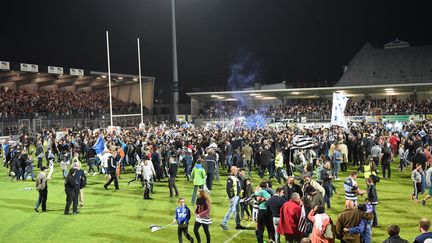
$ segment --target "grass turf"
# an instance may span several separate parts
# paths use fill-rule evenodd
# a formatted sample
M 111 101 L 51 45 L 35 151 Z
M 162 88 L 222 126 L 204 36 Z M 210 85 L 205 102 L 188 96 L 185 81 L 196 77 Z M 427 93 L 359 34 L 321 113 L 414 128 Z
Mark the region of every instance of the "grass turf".
M 80 214 L 67 216 L 63 214 L 65 199 L 63 181 L 59 164 L 56 163 L 53 179 L 48 181 L 48 190 L 47 213 L 35 213 L 33 209 L 38 195 L 35 189 L 35 183 L 30 180 L 11 182 L 6 173 L 7 169 L 1 166 L 0 173 L 0 236 L 3 242 L 103 242 L 177 242 L 177 227 L 173 226 L 151 233 L 148 227 L 152 224 L 165 225 L 173 221 L 174 210 L 177 205 L 177 198 L 169 199 L 167 182 L 155 183 L 153 200 L 143 200 L 143 191 L 136 182 L 128 186 L 127 181 L 133 178 L 134 174 L 128 166 L 126 173 L 121 175 L 120 190 L 113 190 L 113 183 L 107 191 L 102 187 L 105 180 L 103 175 L 92 176 L 88 174 L 88 183 L 85 189 L 85 207 L 79 208 Z M 373 229 L 373 242 L 381 242 L 387 237 L 386 228 L 388 224 L 398 224 L 401 228 L 401 237 L 411 241 L 419 234 L 417 223 L 421 217 L 431 217 L 432 200 L 424 207 L 410 200 L 410 195 L 412 188 L 409 169 L 403 172 L 396 171 L 396 164 L 392 164 L 392 180 L 382 180 L 377 186 L 379 201 L 377 209 L 379 221 L 379 227 Z M 227 173 L 222 172 L 220 180 L 214 182 L 212 194 L 212 205 L 211 216 L 213 223 L 210 227 L 212 242 L 255 242 L 254 222 L 242 221 L 243 226 L 251 226 L 250 230 L 235 231 L 234 214 L 229 223 L 230 230 L 222 231 L 219 225 L 228 208 L 228 202 L 225 191 L 225 184 Z M 336 181 L 337 192 L 332 199 L 333 210 L 327 211 L 335 222 L 344 205 L 344 199 L 342 181 Z M 186 202 L 193 212 L 194 208 L 190 203 L 193 185 L 188 183 L 181 172 L 176 181 L 181 196 L 186 198 Z M 257 185 L 260 181 L 255 171 L 253 177 L 253 186 Z M 193 231 L 194 216 L 192 216 L 189 232 L 194 238 Z M 365 189 L 363 178 L 358 178 L 361 188 Z M 205 242 L 205 233 L 200 229 L 201 240 Z M 347 173 L 342 173 L 341 179 L 345 177 Z M 26 187 L 32 187 L 32 190 L 25 190 Z M 184 242 L 188 241 L 183 237 Z

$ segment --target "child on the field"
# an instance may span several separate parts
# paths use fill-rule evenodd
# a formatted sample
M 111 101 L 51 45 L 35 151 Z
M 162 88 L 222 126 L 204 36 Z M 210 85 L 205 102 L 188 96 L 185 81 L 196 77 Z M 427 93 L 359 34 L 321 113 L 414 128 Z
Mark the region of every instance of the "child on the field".
M 182 234 L 184 234 L 187 239 L 191 242 L 193 242 L 193 238 L 189 235 L 188 230 L 188 226 L 191 214 L 189 209 L 185 204 L 185 199 L 183 198 L 179 198 L 178 203 L 179 206 L 176 209 L 175 213 L 175 217 L 172 224 L 177 223 L 178 227 L 178 238 L 179 242 L 182 242 Z

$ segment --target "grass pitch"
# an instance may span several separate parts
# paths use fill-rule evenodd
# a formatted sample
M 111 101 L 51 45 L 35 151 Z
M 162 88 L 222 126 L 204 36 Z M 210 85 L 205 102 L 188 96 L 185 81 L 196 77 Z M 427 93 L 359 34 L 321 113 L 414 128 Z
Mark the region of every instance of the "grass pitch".
M 4 167 L 0 167 L 0 236 L 2 242 L 177 242 L 177 226 L 171 226 L 152 233 L 148 227 L 152 224 L 165 225 L 172 222 L 178 198 L 170 199 L 167 181 L 155 183 L 153 200 L 143 200 L 143 191 L 137 182 L 127 186 L 127 182 L 135 176 L 130 167 L 121 176 L 119 190 L 115 190 L 112 184 L 108 190 L 103 189 L 104 175 L 87 176 L 88 183 L 85 189 L 85 206 L 79 209 L 80 213 L 76 215 L 64 215 L 65 197 L 62 175 L 58 164 L 56 164 L 52 179 L 48 183 L 48 190 L 47 213 L 36 213 L 33 209 L 38 196 L 35 185 L 31 180 L 11 182 Z M 379 201 L 377 209 L 379 221 L 379 227 L 373 229 L 373 242 L 381 242 L 387 237 L 386 228 L 388 224 L 398 224 L 401 228 L 401 237 L 411 241 L 419 234 L 417 224 L 420 217 L 428 217 L 432 220 L 432 200 L 425 207 L 410 200 L 410 194 L 412 190 L 412 184 L 409 170 L 402 172 L 397 171 L 395 162 L 392 166 L 392 180 L 381 180 L 377 186 Z M 225 191 L 225 185 L 227 174 L 223 170 L 220 180 L 214 182 L 212 194 L 212 207 L 210 216 L 214 223 L 210 226 L 211 242 L 256 242 L 254 229 L 255 224 L 249 221 L 243 221 L 241 225 L 250 226 L 251 230 L 235 231 L 234 215 L 229 222 L 230 231 L 222 231 L 219 225 L 228 208 L 228 202 Z M 337 192 L 332 199 L 333 210 L 327 211 L 335 222 L 338 214 L 342 211 L 344 206 L 343 181 L 336 181 Z M 194 208 L 190 203 L 193 185 L 187 182 L 180 168 L 177 183 L 181 198 L 185 197 L 187 204 L 193 212 Z M 255 187 L 260 181 L 255 170 L 252 179 Z M 194 238 L 193 231 L 194 216 L 192 216 L 189 232 Z M 365 188 L 362 178 L 358 178 L 361 188 Z M 205 234 L 201 228 L 201 240 L 205 242 Z M 24 190 L 30 186 L 33 190 Z M 342 173 L 342 179 L 347 173 Z M 278 187 L 276 182 L 274 188 Z M 184 242 L 188 241 L 183 237 Z

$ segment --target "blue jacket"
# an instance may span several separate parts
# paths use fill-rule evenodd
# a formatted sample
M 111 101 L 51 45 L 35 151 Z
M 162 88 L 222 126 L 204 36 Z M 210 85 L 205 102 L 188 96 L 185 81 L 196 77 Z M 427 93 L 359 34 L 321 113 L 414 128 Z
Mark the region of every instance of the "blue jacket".
M 175 211 L 175 218 L 177 222 L 179 225 L 188 224 L 189 220 L 191 216 L 189 208 L 186 205 L 182 207 L 181 206 L 177 207 Z
M 352 234 L 360 234 L 362 239 L 363 239 L 364 243 L 371 243 L 372 233 L 372 222 L 368 220 L 364 219 L 361 219 L 360 223 L 358 226 L 351 228 L 349 228 L 349 233 Z

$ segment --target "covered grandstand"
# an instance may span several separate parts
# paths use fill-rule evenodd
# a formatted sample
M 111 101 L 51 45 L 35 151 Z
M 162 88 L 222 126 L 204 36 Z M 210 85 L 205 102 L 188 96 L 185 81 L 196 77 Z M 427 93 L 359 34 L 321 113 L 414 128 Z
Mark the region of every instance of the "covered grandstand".
M 16 63 L 0 60 L 0 87 L 3 99 L 1 102 L 1 106 L 15 107 L 14 110 L 19 110 L 19 114 L 13 114 L 13 111 L 6 112 L 4 108 L 0 113 L 0 134 L 6 135 L 19 128 L 25 126 L 29 129 L 35 131 L 43 127 L 47 128 L 55 126 L 59 128 L 70 127 L 94 127 L 109 124 L 109 112 L 102 108 L 98 111 L 94 111 L 97 107 L 92 109 L 90 115 L 85 112 L 67 112 L 67 114 L 58 112 L 49 112 L 43 113 L 44 109 L 40 109 L 35 113 L 33 108 L 30 112 L 15 106 L 19 105 L 18 99 L 22 99 L 22 96 L 31 92 L 36 92 L 35 96 L 39 96 L 38 89 L 44 94 L 48 92 L 56 92 L 65 95 L 70 95 L 76 93 L 86 94 L 77 97 L 93 97 L 93 94 L 98 94 L 99 99 L 104 99 L 103 104 L 109 104 L 108 87 L 108 73 L 104 72 L 91 71 L 82 69 L 40 65 L 27 63 Z M 111 81 L 112 96 L 118 104 L 135 104 L 134 111 L 138 110 L 140 102 L 139 76 L 127 74 L 111 73 Z M 154 87 L 155 77 L 147 76 L 141 76 L 142 84 L 142 94 L 143 106 L 146 110 L 145 114 L 150 115 L 153 109 L 154 91 Z M 116 121 L 128 122 L 132 119 L 138 120 L 138 125 L 140 117 L 132 118 L 122 118 L 118 117 Z M 118 112 L 123 112 L 120 115 L 130 112 L 132 109 L 116 109 L 114 104 L 112 109 Z M 30 101 L 32 106 L 37 105 L 41 106 L 41 102 L 36 98 Z M 14 92 L 16 97 L 6 101 L 4 97 L 10 97 L 10 92 Z
M 286 88 L 284 83 L 280 84 L 278 88 L 273 88 L 278 85 L 263 86 L 237 91 L 199 92 L 186 93 L 191 99 L 191 108 L 192 114 L 197 115 L 210 105 L 223 105 L 230 104 L 234 106 L 244 106 L 248 108 L 257 110 L 263 107 L 271 107 L 295 105 L 307 101 L 317 101 L 330 102 L 333 92 L 340 92 L 349 97 L 351 102 L 376 99 L 399 100 L 415 99 L 420 100 L 428 99 L 432 93 L 432 46 L 420 46 L 412 47 L 409 43 L 397 40 L 385 44 L 383 48 L 375 48 L 366 43 L 344 69 L 342 76 L 335 86 L 330 87 L 300 88 Z M 423 112 L 428 113 L 432 110 L 428 107 Z

